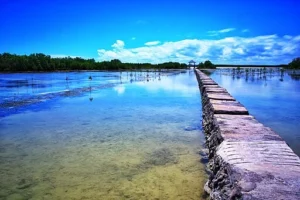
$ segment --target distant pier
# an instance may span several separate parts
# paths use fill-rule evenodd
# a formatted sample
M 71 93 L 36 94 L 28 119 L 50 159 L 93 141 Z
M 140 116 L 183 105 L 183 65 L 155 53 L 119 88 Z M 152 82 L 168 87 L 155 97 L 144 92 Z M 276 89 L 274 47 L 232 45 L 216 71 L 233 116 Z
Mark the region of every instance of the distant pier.
M 202 72 L 196 69 L 195 72 L 199 85 L 202 98 L 203 122 L 203 129 L 206 136 L 206 144 L 209 151 L 208 155 L 210 159 L 208 167 L 211 173 L 206 185 L 205 189 L 210 195 L 210 199 L 256 199 L 282 200 L 289 199 L 300 199 L 300 159 L 279 135 L 269 128 L 257 121 L 254 117 L 250 115 L 247 109 L 233 97 L 223 88 Z

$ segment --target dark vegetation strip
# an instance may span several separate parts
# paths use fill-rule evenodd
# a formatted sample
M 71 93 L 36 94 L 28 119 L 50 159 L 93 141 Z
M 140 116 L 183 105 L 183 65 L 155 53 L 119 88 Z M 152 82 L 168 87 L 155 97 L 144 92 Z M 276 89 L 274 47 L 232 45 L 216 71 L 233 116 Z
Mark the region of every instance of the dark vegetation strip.
M 271 65 L 249 65 L 245 64 L 241 65 L 231 64 L 212 64 L 209 60 L 204 62 L 203 64 L 202 62 L 196 67 L 199 69 L 213 69 L 217 67 L 222 68 L 220 67 L 229 68 L 278 68 L 295 69 L 300 69 L 300 57 L 293 59 L 289 64 Z
M 109 61 L 98 62 L 93 59 L 84 59 L 79 57 L 73 58 L 69 57 L 61 58 L 52 58 L 51 56 L 40 53 L 27 55 L 20 55 L 6 53 L 0 54 L 0 72 L 17 72 L 40 71 L 48 71 L 81 70 L 112 70 L 151 69 L 187 69 L 187 64 L 180 63 L 176 62 L 168 62 L 160 64 L 142 63 L 122 63 L 120 60 L 116 59 Z
M 0 72 L 17 72 L 40 71 L 53 71 L 76 70 L 111 70 L 152 69 L 185 69 L 189 66 L 185 63 L 171 62 L 167 62 L 159 64 L 143 63 L 122 63 L 119 59 L 114 59 L 110 61 L 106 61 L 98 62 L 93 59 L 84 59 L 80 57 L 72 58 L 73 57 L 56 58 L 52 58 L 51 56 L 40 53 L 33 54 L 27 55 L 19 55 L 7 53 L 2 53 L 4 54 L 0 54 Z M 206 68 L 227 67 L 280 67 L 290 69 L 300 69 L 300 58 L 298 57 L 291 62 L 287 65 L 237 65 L 219 64 L 215 65 L 210 61 L 200 62 L 196 67 L 200 69 Z

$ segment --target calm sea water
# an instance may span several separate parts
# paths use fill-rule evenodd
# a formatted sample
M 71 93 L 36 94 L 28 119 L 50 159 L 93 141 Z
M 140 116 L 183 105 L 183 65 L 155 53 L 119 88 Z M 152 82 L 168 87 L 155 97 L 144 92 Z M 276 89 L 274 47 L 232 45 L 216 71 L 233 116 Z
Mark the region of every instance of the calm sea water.
M 14 107 L 1 106 L 0 131 L 0 199 L 135 199 L 203 199 L 203 186 L 207 178 L 204 166 L 200 161 L 201 157 L 198 153 L 201 149 L 204 141 L 204 137 L 201 131 L 201 107 L 199 91 L 194 73 L 190 70 L 183 73 L 177 72 L 167 72 L 159 74 L 158 72 L 101 72 L 21 74 L 0 74 L 0 92 L 2 105 L 10 101 L 19 102 L 28 99 L 41 99 L 37 103 Z M 88 88 L 76 94 L 54 95 L 60 92 L 76 90 L 76 88 Z M 55 94 L 50 97 L 46 94 Z
M 271 128 L 281 136 L 288 144 L 299 157 L 300 155 L 300 75 L 299 71 L 280 71 L 280 69 L 274 68 L 259 72 L 257 68 L 255 72 L 249 71 L 247 75 L 246 69 L 242 69 L 240 73 L 232 69 L 219 69 L 215 71 L 210 75 L 218 84 L 227 89 L 230 94 L 231 94 L 247 108 L 251 114 L 262 123 Z

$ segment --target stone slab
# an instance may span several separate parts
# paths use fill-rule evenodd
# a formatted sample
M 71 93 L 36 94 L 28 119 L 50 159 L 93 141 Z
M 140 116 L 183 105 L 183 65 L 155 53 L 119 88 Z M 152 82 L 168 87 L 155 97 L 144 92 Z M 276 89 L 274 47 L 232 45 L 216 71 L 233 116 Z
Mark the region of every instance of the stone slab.
M 232 96 L 227 93 L 206 93 L 206 94 L 209 99 L 220 100 L 235 101 L 235 100 Z
M 300 160 L 288 146 L 284 141 L 262 141 L 264 142 L 234 141 L 227 140 L 222 142 L 218 148 L 216 155 L 222 158 L 224 166 L 228 166 L 227 170 L 230 171 L 230 177 L 240 189 L 243 199 L 260 199 L 273 200 L 296 199 L 300 199 Z
M 219 128 L 219 132 L 224 140 L 217 148 L 216 155 L 220 157 L 223 161 L 222 166 L 227 166 L 227 171 L 229 175 L 229 180 L 233 180 L 240 189 L 243 199 L 266 199 L 270 200 L 277 199 L 299 199 L 300 195 L 300 159 L 290 148 L 282 138 L 269 128 L 258 122 L 253 116 L 247 115 L 221 115 L 215 114 L 214 119 L 216 124 Z
M 214 88 L 217 89 L 224 89 L 218 85 L 203 85 L 201 86 L 200 87 L 200 92 L 201 90 L 203 94 L 203 91 L 205 94 L 205 90 L 208 89 Z
M 216 87 L 214 88 L 205 88 L 205 92 L 216 93 L 227 93 L 227 90 L 223 89 L 225 88 L 218 87 L 220 88 Z
M 212 107 L 214 114 L 223 114 L 240 115 L 248 115 L 249 113 L 247 109 L 241 104 L 237 101 L 232 101 L 216 100 L 212 100 L 214 99 L 210 100 L 210 103 Z
M 211 80 L 201 80 L 201 85 L 217 85 L 217 83 L 215 81 Z
M 223 89 L 221 86 L 217 85 L 202 85 L 202 88 L 218 88 Z
M 236 141 L 226 140 L 218 147 L 217 154 L 221 156 L 223 160 L 230 164 L 237 166 L 240 168 L 246 169 L 250 171 L 261 172 L 277 173 L 278 175 L 282 174 L 282 166 L 288 167 L 291 171 L 295 171 L 300 173 L 300 160 L 288 146 L 284 141 L 260 141 L 262 142 L 254 141 Z
M 283 141 L 283 139 L 271 129 L 258 122 L 253 116 L 249 115 L 235 115 L 219 114 L 215 114 L 214 119 L 219 128 L 221 135 L 222 136 L 224 140 L 228 140 L 251 141 Z
M 200 74 L 199 78 L 200 76 L 200 80 L 213 80 L 208 76 L 201 76 Z

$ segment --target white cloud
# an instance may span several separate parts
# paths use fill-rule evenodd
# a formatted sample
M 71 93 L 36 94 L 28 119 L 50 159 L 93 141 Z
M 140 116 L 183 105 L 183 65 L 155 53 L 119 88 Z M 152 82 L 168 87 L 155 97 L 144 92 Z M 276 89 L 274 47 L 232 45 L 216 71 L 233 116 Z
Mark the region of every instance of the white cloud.
M 132 37 L 131 40 L 136 40 L 136 37 Z
M 249 29 L 243 29 L 242 31 L 243 33 L 248 32 L 249 32 Z
M 115 43 L 111 46 L 116 49 L 123 49 L 125 45 L 125 43 L 121 40 L 117 40 L 116 43 Z
M 294 38 L 295 41 L 300 41 L 300 35 L 299 35 L 295 37 Z
M 221 34 L 231 32 L 235 30 L 235 28 L 228 28 L 224 29 L 218 30 L 209 31 L 207 32 L 209 36 L 217 36 Z
M 171 61 L 187 63 L 190 60 L 194 60 L 197 62 L 201 62 L 210 59 L 213 63 L 236 64 L 280 64 L 289 62 L 300 54 L 300 35 L 296 36 L 284 36 L 280 37 L 276 35 L 262 35 L 264 36 L 248 37 L 227 37 L 220 39 L 200 40 L 202 39 L 188 39 L 179 41 L 160 43 L 154 46 L 149 46 L 145 45 L 137 48 L 124 48 L 125 46 L 123 41 L 119 40 L 112 46 L 113 50 L 108 50 L 102 49 L 98 50 L 99 60 L 101 61 L 106 60 L 119 59 L 123 62 L 143 63 L 142 62 L 158 63 Z
M 145 45 L 148 46 L 152 46 L 157 45 L 161 42 L 159 41 L 153 41 L 149 42 L 146 42 Z
M 230 56 L 232 53 L 232 49 L 229 47 L 224 47 L 222 52 L 222 56 L 225 58 Z
M 224 33 L 231 32 L 235 30 L 235 28 L 229 28 L 225 29 L 219 30 L 220 33 Z
M 241 48 L 235 48 L 234 50 L 237 54 L 244 55 L 245 53 L 243 49 Z
M 125 87 L 122 85 L 118 85 L 120 86 L 117 86 L 113 88 L 118 94 L 118 95 L 122 95 L 125 91 Z

